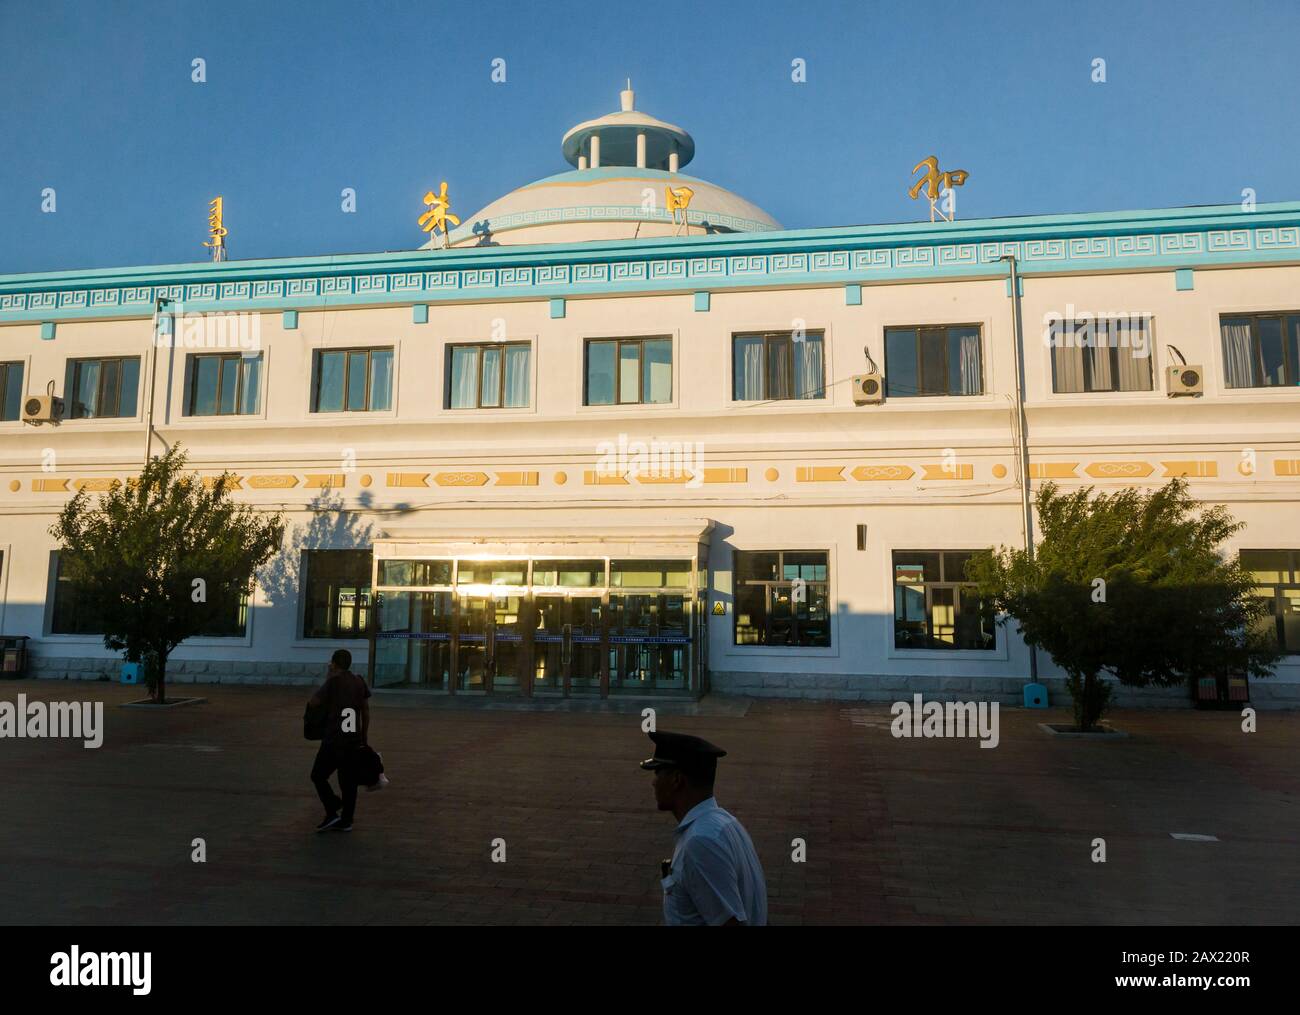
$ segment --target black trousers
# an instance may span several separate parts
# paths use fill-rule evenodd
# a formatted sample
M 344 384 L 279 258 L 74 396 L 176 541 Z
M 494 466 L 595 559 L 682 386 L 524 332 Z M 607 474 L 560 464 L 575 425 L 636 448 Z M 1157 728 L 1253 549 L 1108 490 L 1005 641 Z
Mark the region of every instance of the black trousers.
M 351 823 L 354 816 L 358 786 L 352 761 L 353 748 L 349 746 L 333 745 L 322 743 L 311 772 L 311 779 L 328 814 L 335 814 L 342 805 L 342 818 L 344 823 Z M 335 794 L 329 781 L 330 777 L 337 769 L 342 798 Z

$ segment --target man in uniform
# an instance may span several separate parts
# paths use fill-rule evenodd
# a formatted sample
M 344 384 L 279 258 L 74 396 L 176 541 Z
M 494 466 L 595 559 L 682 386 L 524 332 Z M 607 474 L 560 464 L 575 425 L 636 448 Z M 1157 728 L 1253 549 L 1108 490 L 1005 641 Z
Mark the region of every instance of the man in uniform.
M 766 881 L 752 842 L 742 823 L 716 803 L 713 790 L 718 759 L 727 752 L 698 737 L 670 732 L 651 732 L 655 755 L 641 763 L 641 768 L 655 772 L 653 786 L 659 811 L 671 811 L 678 822 L 672 859 L 661 863 L 665 921 L 667 925 L 767 925 Z

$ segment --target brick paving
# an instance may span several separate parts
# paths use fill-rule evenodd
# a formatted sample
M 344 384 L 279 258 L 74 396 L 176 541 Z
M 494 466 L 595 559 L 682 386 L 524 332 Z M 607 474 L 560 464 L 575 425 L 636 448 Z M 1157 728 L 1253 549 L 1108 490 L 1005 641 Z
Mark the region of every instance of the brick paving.
M 0 682 L 0 699 L 104 700 L 107 731 L 102 749 L 49 740 L 1 740 L 0 923 L 425 924 L 653 924 L 659 921 L 658 861 L 671 851 L 672 817 L 654 810 L 649 777 L 635 766 L 648 753 L 638 711 L 546 711 L 412 706 L 399 699 L 375 707 L 371 734 L 394 779 L 389 791 L 361 795 L 355 832 L 315 835 L 319 807 L 307 777 L 316 746 L 301 739 L 302 690 L 270 687 L 200 687 L 210 703 L 158 714 L 118 708 L 139 691 L 106 683 L 26 680 Z M 1068 741 L 1041 733 L 1039 721 L 1068 722 L 1066 711 L 1001 710 L 1001 746 L 982 750 L 974 740 L 894 740 L 886 707 L 847 703 L 707 700 L 683 715 L 662 704 L 659 726 L 703 735 L 728 748 L 717 787 L 719 801 L 746 822 L 766 868 L 772 924 L 1293 923 L 1300 921 L 1300 712 L 1262 712 L 1256 734 L 1244 735 L 1235 714 L 1168 710 L 1116 711 L 1111 722 L 1131 735 L 1121 742 Z M 191 839 L 206 838 L 208 863 L 191 863 Z M 1219 842 L 1174 841 L 1171 831 L 1215 835 Z M 807 863 L 790 862 L 792 838 L 807 842 Z M 1090 861 L 1094 837 L 1106 839 L 1107 863 Z M 490 862 L 495 838 L 506 840 L 507 863 Z

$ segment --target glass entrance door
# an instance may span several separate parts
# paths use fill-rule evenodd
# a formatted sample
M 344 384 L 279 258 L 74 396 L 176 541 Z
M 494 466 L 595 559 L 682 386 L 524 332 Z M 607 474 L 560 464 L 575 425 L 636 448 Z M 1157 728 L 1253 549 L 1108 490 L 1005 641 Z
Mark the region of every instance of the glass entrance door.
M 526 649 L 522 619 L 525 598 L 517 593 L 487 596 L 461 595 L 459 602 L 459 615 L 456 650 L 457 691 L 505 694 L 519 694 L 524 688 Z
M 601 687 L 601 648 L 603 637 L 601 598 L 593 595 L 573 596 L 558 594 L 539 594 L 534 599 L 537 625 L 533 635 L 533 694 L 599 693 Z
M 610 593 L 610 615 L 609 656 L 611 690 L 630 692 L 650 692 L 662 690 L 685 690 L 689 685 L 691 652 L 689 596 L 681 593 Z
M 451 693 L 545 695 L 700 692 L 704 654 L 701 585 L 704 557 L 506 557 L 496 558 L 377 556 L 371 638 L 374 686 L 412 686 Z
M 523 618 L 526 599 L 522 594 L 494 596 L 491 601 L 492 626 L 490 630 L 488 668 L 488 693 L 512 695 L 522 693 L 526 687 L 526 665 L 528 653 L 524 638 Z
M 422 592 L 389 591 L 377 594 L 379 631 L 376 635 L 375 658 L 375 686 L 414 687 L 443 691 L 448 690 L 451 671 L 452 596 L 450 592 Z

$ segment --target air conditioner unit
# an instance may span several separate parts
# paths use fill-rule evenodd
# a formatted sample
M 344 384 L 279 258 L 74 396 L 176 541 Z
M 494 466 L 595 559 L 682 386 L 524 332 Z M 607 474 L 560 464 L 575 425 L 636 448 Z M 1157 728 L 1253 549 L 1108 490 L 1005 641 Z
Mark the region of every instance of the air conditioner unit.
M 884 402 L 884 376 L 877 372 L 870 372 L 862 375 L 854 375 L 851 379 L 853 399 L 856 405 L 877 404 Z
M 35 425 L 59 420 L 63 414 L 63 399 L 48 394 L 46 395 L 31 395 L 24 399 L 22 409 L 22 421 Z
M 1167 396 L 1172 397 L 1188 395 L 1203 395 L 1203 370 L 1200 365 L 1169 365 L 1167 372 Z

